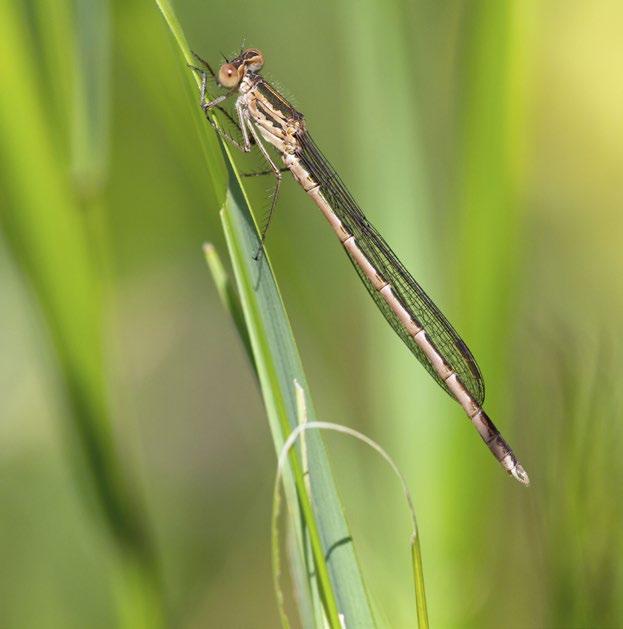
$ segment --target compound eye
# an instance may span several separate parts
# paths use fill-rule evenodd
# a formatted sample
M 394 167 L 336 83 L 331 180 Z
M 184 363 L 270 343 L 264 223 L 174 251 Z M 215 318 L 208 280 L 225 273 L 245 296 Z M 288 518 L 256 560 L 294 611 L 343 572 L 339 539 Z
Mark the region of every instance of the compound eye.
M 231 63 L 227 63 L 222 65 L 219 70 L 218 80 L 220 85 L 226 88 L 230 89 L 236 87 L 240 81 L 240 76 L 237 67 Z

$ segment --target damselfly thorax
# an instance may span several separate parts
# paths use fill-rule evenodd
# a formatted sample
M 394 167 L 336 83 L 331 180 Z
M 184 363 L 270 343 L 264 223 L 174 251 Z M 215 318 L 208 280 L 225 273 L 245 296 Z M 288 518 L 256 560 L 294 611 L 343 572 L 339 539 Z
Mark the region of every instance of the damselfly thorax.
M 528 476 L 511 449 L 482 408 L 485 396 L 484 381 L 474 358 L 467 346 L 446 318 L 403 265 L 379 233 L 370 223 L 336 172 L 318 148 L 307 131 L 303 116 L 271 85 L 259 74 L 264 62 L 263 54 L 257 49 L 247 49 L 220 67 L 217 80 L 228 93 L 208 102 L 206 95 L 207 75 L 203 69 L 201 104 L 210 122 L 222 138 L 246 152 L 255 144 L 268 163 L 275 180 L 269 215 L 261 235 L 262 244 L 269 225 L 279 191 L 283 171 L 274 162 L 264 143 L 271 145 L 278 152 L 285 167 L 308 194 L 326 218 L 338 237 L 366 288 L 392 328 L 442 388 L 460 404 L 490 450 L 506 471 L 523 484 L 529 484 Z M 237 94 L 235 106 L 242 143 L 221 130 L 208 114 L 233 94 Z M 203 62 L 208 71 L 215 76 L 207 63 Z

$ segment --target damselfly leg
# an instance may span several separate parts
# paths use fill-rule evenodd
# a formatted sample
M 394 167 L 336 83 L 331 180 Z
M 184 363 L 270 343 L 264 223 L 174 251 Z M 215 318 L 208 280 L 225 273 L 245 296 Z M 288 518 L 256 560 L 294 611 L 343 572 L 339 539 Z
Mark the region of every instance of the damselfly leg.
M 260 242 L 254 258 L 257 261 L 263 248 L 267 232 L 271 222 L 273 215 L 280 188 L 282 176 L 282 171 L 273 161 L 265 146 L 263 144 L 253 124 L 248 120 L 248 127 L 257 146 L 269 165 L 275 178 L 275 186 L 272 194 L 270 206 L 267 217 L 260 231 Z
M 221 102 L 227 98 L 228 94 L 224 96 L 220 102 L 216 99 L 212 101 L 208 101 L 207 96 L 207 76 L 204 68 L 188 64 L 188 67 L 201 75 L 201 107 L 206 114 L 211 109 L 218 109 L 236 128 L 242 134 L 244 134 L 238 122 L 227 110 L 216 103 Z M 258 177 L 264 175 L 274 175 L 275 171 L 271 168 L 270 170 L 261 170 L 257 172 L 247 173 L 239 173 L 243 177 Z M 202 62 L 214 78 L 214 73 L 208 62 L 203 60 L 199 55 L 193 52 L 193 55 Z M 239 150 L 245 150 L 239 142 L 224 136 L 228 142 L 232 142 Z M 285 173 L 290 171 L 285 166 L 279 169 L 279 173 Z M 248 138 L 250 145 L 255 144 L 255 135 Z
M 210 75 L 214 78 L 216 78 L 216 74 L 213 70 L 208 61 L 203 58 L 195 52 L 191 51 L 192 54 L 195 58 L 204 68 L 196 68 L 201 72 L 205 72 L 206 68 Z
M 271 170 L 266 170 L 254 172 L 250 172 L 240 173 L 241 177 L 251 177 L 260 176 L 273 175 L 275 171 Z M 285 173 L 290 171 L 286 166 L 279 169 L 279 173 Z
M 251 145 L 241 112 L 237 109 L 239 121 L 237 122 L 219 105 L 232 95 L 231 91 L 214 99 L 209 101 L 207 97 L 207 74 L 201 71 L 201 97 L 200 104 L 210 124 L 222 139 L 228 142 L 243 152 L 250 152 Z M 218 126 L 209 114 L 211 110 L 215 108 L 223 112 L 236 126 L 241 131 L 243 138 L 243 143 L 241 143 L 234 138 L 226 131 L 225 131 Z
M 267 215 L 260 228 L 260 243 L 257 251 L 253 257 L 257 261 L 260 256 L 273 215 L 280 189 L 282 173 L 288 170 L 287 168 L 280 168 L 276 165 L 262 142 L 258 133 L 238 102 L 236 104 L 237 122 L 220 104 L 235 92 L 230 89 L 227 93 L 208 101 L 207 90 L 208 73 L 215 79 L 215 74 L 208 62 L 193 52 L 193 54 L 203 67 L 188 65 L 192 70 L 199 73 L 201 77 L 201 92 L 200 101 L 201 107 L 211 125 L 223 140 L 228 142 L 243 152 L 247 153 L 251 151 L 252 145 L 256 145 L 271 169 L 255 173 L 247 173 L 243 176 L 253 176 L 267 174 L 272 174 L 275 178 L 275 185 L 271 197 L 270 205 Z M 235 139 L 226 131 L 220 128 L 211 117 L 210 112 L 214 109 L 219 109 L 238 129 L 242 135 L 242 142 Z
M 209 63 L 193 51 L 191 51 L 194 56 L 203 67 L 196 66 L 191 64 L 187 64 L 190 69 L 200 75 L 202 83 L 202 110 L 203 108 L 203 104 L 206 99 L 205 96 L 207 88 L 207 71 L 216 83 L 216 76 L 212 68 Z M 236 129 L 241 132 L 241 128 L 239 122 L 223 107 L 219 105 L 213 105 L 214 108 L 221 112 Z

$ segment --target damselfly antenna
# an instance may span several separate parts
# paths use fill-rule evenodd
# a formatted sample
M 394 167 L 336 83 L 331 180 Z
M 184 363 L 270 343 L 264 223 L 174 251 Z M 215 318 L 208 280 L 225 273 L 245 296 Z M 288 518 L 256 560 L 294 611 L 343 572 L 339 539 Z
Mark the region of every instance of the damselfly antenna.
M 215 79 L 216 75 L 209 63 L 195 52 L 191 50 L 191 53 L 195 58 L 204 68 L 208 70 L 209 74 Z M 203 68 L 199 68 L 190 64 L 187 64 L 190 68 L 198 72 L 203 72 Z

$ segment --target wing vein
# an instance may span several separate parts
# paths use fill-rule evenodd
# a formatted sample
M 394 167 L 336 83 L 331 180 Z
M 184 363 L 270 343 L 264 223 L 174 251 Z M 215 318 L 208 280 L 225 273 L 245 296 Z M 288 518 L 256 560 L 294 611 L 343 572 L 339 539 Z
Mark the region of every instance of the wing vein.
M 485 394 L 484 381 L 473 355 L 450 323 L 417 282 L 406 269 L 379 233 L 364 215 L 329 162 L 317 147 L 307 132 L 303 131 L 298 136 L 300 151 L 298 156 L 305 167 L 319 184 L 323 194 L 348 231 L 354 236 L 360 249 L 384 279 L 392 284 L 396 296 L 415 321 L 423 327 L 430 339 L 449 366 L 455 371 L 463 384 L 479 405 L 483 405 Z M 363 272 L 351 258 L 356 270 L 373 299 L 393 329 L 443 389 L 452 396 L 451 392 L 411 336 L 402 325 L 396 315 L 370 282 Z

